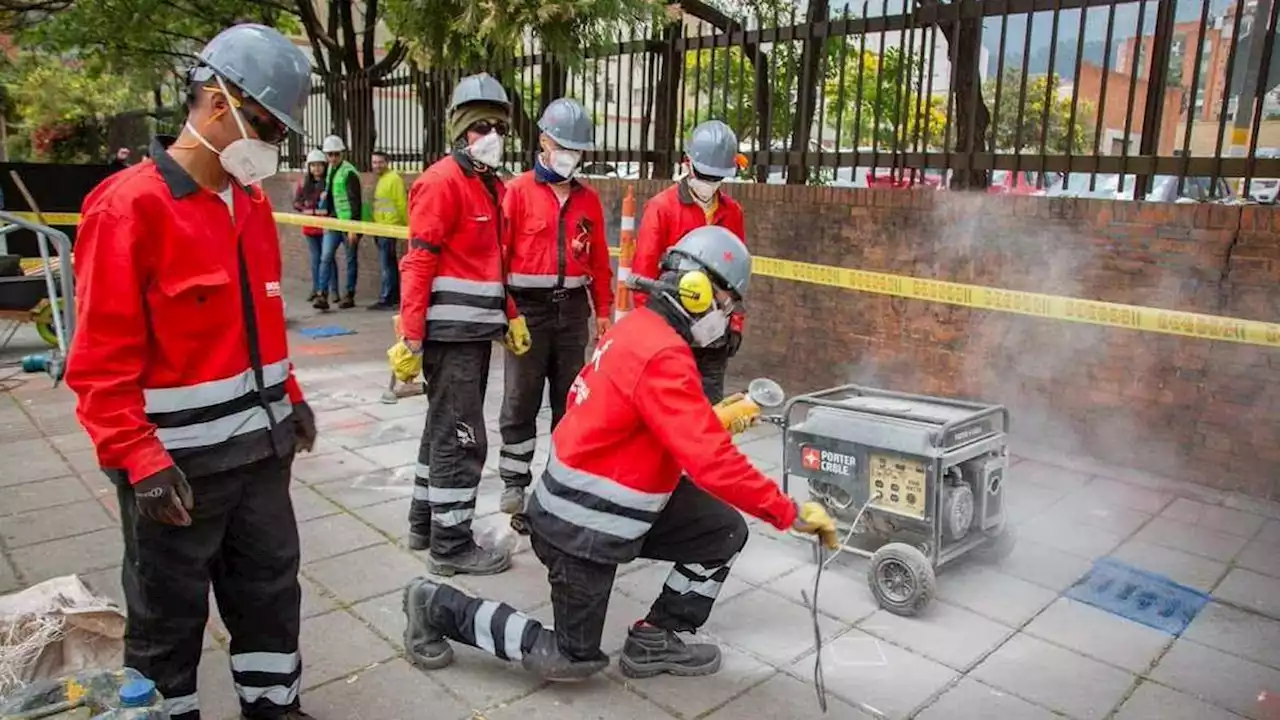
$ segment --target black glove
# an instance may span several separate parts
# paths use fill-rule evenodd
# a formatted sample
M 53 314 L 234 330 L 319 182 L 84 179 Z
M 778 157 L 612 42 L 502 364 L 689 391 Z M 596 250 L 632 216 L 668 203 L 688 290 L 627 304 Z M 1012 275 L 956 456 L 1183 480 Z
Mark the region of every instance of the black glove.
M 742 342 L 742 334 L 734 330 L 730 329 L 727 333 L 727 353 L 728 357 L 733 357 L 738 351 Z
M 296 420 L 295 425 L 295 435 L 298 449 L 305 452 L 309 452 L 313 449 L 317 434 L 315 415 L 305 401 L 292 406 Z
M 192 523 L 188 511 L 193 508 L 194 501 L 192 491 L 182 472 L 175 465 L 145 478 L 132 486 L 140 514 L 158 523 L 177 526 L 188 526 Z

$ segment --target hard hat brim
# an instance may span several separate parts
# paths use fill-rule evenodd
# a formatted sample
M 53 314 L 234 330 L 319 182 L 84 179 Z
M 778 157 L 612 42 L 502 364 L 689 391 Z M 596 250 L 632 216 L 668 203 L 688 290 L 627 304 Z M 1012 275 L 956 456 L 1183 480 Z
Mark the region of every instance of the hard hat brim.
M 570 150 L 583 151 L 595 150 L 595 142 L 578 142 L 563 138 L 554 133 L 543 130 L 543 132 L 554 140 L 559 145 L 563 148 Z
M 291 131 L 305 139 L 310 137 L 301 124 L 286 113 L 279 110 L 262 101 L 259 96 L 247 90 L 226 71 L 210 61 L 202 59 L 201 64 L 208 70 L 210 74 L 215 73 L 225 82 L 233 86 L 239 91 L 269 112 L 274 117 L 287 127 Z M 211 78 L 211 75 L 207 76 L 197 70 L 190 76 L 194 82 L 204 82 Z
M 708 175 L 726 178 L 735 176 L 737 172 L 737 167 L 716 167 L 690 158 L 693 166 L 696 171 Z

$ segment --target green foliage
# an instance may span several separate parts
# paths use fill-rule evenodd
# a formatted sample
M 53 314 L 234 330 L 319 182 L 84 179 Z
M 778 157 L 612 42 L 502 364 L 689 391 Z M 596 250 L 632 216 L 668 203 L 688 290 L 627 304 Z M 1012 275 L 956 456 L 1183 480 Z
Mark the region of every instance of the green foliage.
M 945 127 L 946 98 L 934 95 L 926 98 L 920 81 L 925 59 L 919 55 L 903 52 L 897 47 L 888 47 L 879 56 L 869 51 L 847 53 L 842 74 L 839 66 L 827 72 L 824 92 L 827 99 L 826 118 L 839 126 L 842 144 L 892 149 L 924 148 L 941 146 Z
M 1045 145 L 1045 153 L 1066 153 L 1069 131 L 1071 138 L 1071 153 L 1084 154 L 1093 152 L 1093 135 L 1092 128 L 1096 113 L 1093 103 L 1082 99 L 1077 102 L 1074 125 L 1068 130 L 1071 113 L 1071 94 L 1058 92 L 1064 83 L 1056 74 L 1052 78 L 1042 75 L 1027 78 L 1025 94 L 1021 104 L 1021 123 L 1019 123 L 1019 102 L 1023 79 L 1022 70 L 1006 67 L 1000 82 L 1000 104 L 995 106 L 996 82 L 993 78 L 984 85 L 983 93 L 991 110 L 995 136 L 995 147 L 997 152 L 1011 152 L 1018 150 L 1040 152 L 1041 134 L 1045 129 L 1046 97 L 1048 98 L 1048 127 Z

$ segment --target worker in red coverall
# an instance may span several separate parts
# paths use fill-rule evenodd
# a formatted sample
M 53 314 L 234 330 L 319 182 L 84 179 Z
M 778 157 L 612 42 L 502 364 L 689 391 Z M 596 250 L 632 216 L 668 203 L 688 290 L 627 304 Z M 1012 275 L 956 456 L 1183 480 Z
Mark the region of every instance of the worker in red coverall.
M 693 229 L 709 225 L 722 227 L 734 233 L 741 241 L 746 242 L 744 217 L 741 205 L 720 190 L 721 182 L 737 173 L 738 141 L 732 130 L 720 120 L 709 120 L 695 127 L 687 144 L 684 175 L 677 183 L 645 202 L 638 229 L 631 272 L 644 277 L 654 277 L 658 272 L 661 259 L 666 251 Z M 723 400 L 725 376 L 729 358 L 736 354 L 741 345 L 743 325 L 743 307 L 731 315 L 729 333 L 709 347 L 695 349 L 694 355 L 703 378 L 704 390 L 713 403 Z M 636 304 L 643 305 L 647 300 L 645 295 L 637 295 Z
M 601 339 L 570 393 L 568 412 L 552 434 L 549 464 L 531 494 L 526 508 L 534 552 L 548 570 L 555 630 L 503 603 L 472 597 L 456 588 L 419 577 L 404 590 L 406 656 L 422 669 L 438 669 L 452 662 L 451 639 L 515 662 L 547 680 L 575 680 L 597 673 L 609 663 L 599 644 L 617 566 L 641 557 L 676 563 L 647 616 L 630 628 L 620 659 L 620 670 L 630 678 L 661 674 L 704 675 L 718 671 L 721 655 L 715 644 L 686 644 L 677 633 L 694 632 L 705 623 L 720 589 L 749 534 L 739 509 L 776 527 L 818 534 L 829 547 L 837 543 L 834 523 L 817 502 L 797 506 L 775 482 L 758 471 L 738 449 L 704 393 L 691 348 L 708 346 L 727 332 L 729 310 L 742 300 L 751 269 L 746 247 L 729 231 L 713 226 L 691 231 L 664 260 L 661 288 L 646 306 L 629 314 Z
M 400 377 L 413 377 L 421 369 L 427 381 L 428 413 L 421 441 L 410 516 L 409 548 L 429 551 L 429 564 L 435 574 L 496 574 L 510 568 L 510 554 L 499 548 L 484 548 L 475 543 L 471 529 L 478 487 L 487 454 L 487 435 L 483 410 L 493 341 L 501 340 L 512 353 L 523 354 L 531 348 L 527 324 L 506 291 L 502 252 L 510 233 L 501 211 L 505 189 L 496 172 L 502 163 L 503 139 L 508 132 L 511 106 L 504 89 L 493 77 L 483 73 L 463 78 L 453 90 L 447 129 L 455 151 L 428 168 L 412 185 L 408 199 L 410 247 L 401 262 L 401 339 L 389 354 L 415 357 L 419 366 L 396 370 Z
M 112 175 L 85 198 L 76 245 L 77 332 L 71 347 L 66 381 L 78 398 L 77 415 L 94 444 L 100 465 L 116 484 L 124 538 L 123 585 L 127 607 L 124 664 L 155 680 L 171 718 L 198 720 L 197 671 L 201 658 L 210 583 L 229 634 L 231 673 L 244 718 L 309 718 L 299 708 L 301 664 L 298 648 L 300 618 L 299 539 L 289 490 L 294 451 L 311 449 L 316 438 L 315 420 L 293 375 L 287 347 L 278 234 L 271 203 L 257 183 L 276 172 L 279 146 L 290 129 L 299 133 L 310 89 L 310 64 L 305 54 L 275 29 L 245 23 L 223 31 L 203 49 L 188 76 L 187 125 L 174 143 L 152 145 L 153 159 Z
M 539 120 L 541 153 L 536 157 L 534 168 L 508 183 L 503 206 L 512 232 L 508 250 L 508 287 L 521 315 L 527 318 L 532 339 L 531 351 L 521 356 L 507 353 L 504 374 L 505 392 L 500 418 L 502 443 L 498 469 L 505 486 L 500 502 L 501 512 L 518 513 L 524 508 L 526 489 L 532 482 L 531 466 L 535 450 L 537 414 L 541 411 L 544 388 L 549 390 L 553 430 L 563 417 L 570 386 L 584 364 L 594 305 L 596 337 L 602 337 L 610 328 L 613 305 L 613 280 L 602 204 L 596 191 L 574 179 L 584 152 L 594 146 L 594 126 L 585 108 L 574 99 L 562 98 L 549 103 Z

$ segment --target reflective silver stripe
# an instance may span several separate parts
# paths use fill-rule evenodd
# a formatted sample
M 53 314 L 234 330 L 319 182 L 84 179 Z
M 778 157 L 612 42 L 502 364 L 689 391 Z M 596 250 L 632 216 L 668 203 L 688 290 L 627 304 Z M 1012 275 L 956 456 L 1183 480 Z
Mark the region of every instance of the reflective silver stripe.
M 546 488 L 545 483 L 540 481 L 535 484 L 534 494 L 542 508 L 552 515 L 574 526 L 630 540 L 634 540 L 643 536 L 651 528 L 651 523 L 594 510 L 555 496 Z
M 473 487 L 455 488 L 444 488 L 431 486 L 428 491 L 428 500 L 435 503 L 451 503 L 468 502 L 475 499 L 477 492 L 477 488 Z
M 522 442 L 503 443 L 501 450 L 506 453 L 513 454 L 521 454 L 535 451 L 536 444 L 536 438 L 531 438 Z
M 146 413 L 166 413 L 211 406 L 234 400 L 258 389 L 252 368 L 230 377 L 181 387 L 143 389 Z M 263 379 L 266 386 L 270 387 L 283 383 L 287 378 L 291 365 L 289 359 L 263 366 Z
M 247 686 L 236 683 L 235 688 L 241 699 L 248 703 L 252 703 L 264 698 L 274 705 L 285 706 L 292 704 L 297 696 L 300 684 L 300 677 L 288 686 L 278 685 L 266 687 L 259 687 Z
M 420 501 L 429 502 L 430 498 L 429 492 L 429 488 L 415 485 L 413 492 L 412 499 Z
M 192 692 L 192 694 L 166 699 L 162 702 L 162 708 L 166 715 L 180 715 L 186 713 L 195 712 L 199 710 L 198 694 Z
M 454 527 L 470 520 L 474 517 L 474 508 L 461 508 L 442 513 L 433 513 L 432 518 L 432 522 L 442 527 Z
M 501 309 L 481 308 L 459 305 L 430 305 L 427 314 L 428 321 L 448 321 L 486 323 L 503 325 L 507 323 L 506 313 Z
M 519 473 L 529 473 L 531 462 L 503 456 L 499 458 L 499 469 Z
M 620 229 L 624 231 L 633 230 L 635 229 L 635 217 L 622 216 L 621 220 Z
M 206 422 L 171 428 L 157 428 L 156 436 L 165 448 L 169 450 L 216 445 L 239 435 L 269 428 L 269 423 L 266 411 L 260 407 L 256 407 Z M 272 415 L 278 423 L 292 414 L 293 407 L 290 399 L 286 398 L 270 404 Z
M 561 462 L 553 445 L 549 458 L 548 470 L 554 479 L 565 486 L 587 493 L 624 507 L 649 512 L 659 512 L 667 503 L 671 493 L 652 493 L 626 487 L 610 479 L 590 473 L 571 468 Z
M 231 665 L 233 672 L 250 672 L 271 673 L 285 675 L 290 674 L 298 668 L 300 659 L 298 653 L 251 652 L 233 655 L 231 657 Z
M 697 580 L 692 580 L 673 568 L 668 575 L 665 585 L 676 593 L 683 594 L 694 593 L 715 600 L 722 586 L 721 582 L 709 579 Z
M 504 297 L 505 289 L 502 283 L 476 281 L 450 277 L 437 276 L 433 281 L 431 291 L 450 292 L 488 297 Z
M 558 276 L 554 274 L 523 274 L 513 273 L 508 276 L 508 284 L 513 287 L 522 288 L 552 288 L 556 286 Z M 584 276 L 565 276 L 563 287 L 569 289 L 585 287 L 588 283 L 588 278 Z
M 502 635 L 502 652 L 510 661 L 520 661 L 523 656 L 522 646 L 523 634 L 531 621 L 529 617 L 517 611 L 511 613 L 503 624 Z M 473 634 L 477 648 L 496 656 L 498 650 L 492 630 L 492 620 L 500 605 L 493 601 L 482 601 L 480 608 L 475 613 L 473 623 Z
M 492 618 L 498 607 L 498 603 L 491 601 L 483 601 L 480 607 L 476 612 L 473 619 L 473 633 L 476 643 L 476 647 L 492 655 L 496 655 L 494 641 L 492 633 Z
M 415 465 L 415 473 L 416 477 L 423 478 L 429 478 L 429 466 L 420 462 Z
M 532 620 L 518 611 L 509 616 L 504 626 L 504 652 L 510 660 L 518 662 L 522 659 L 523 655 L 522 645 L 524 632 Z

